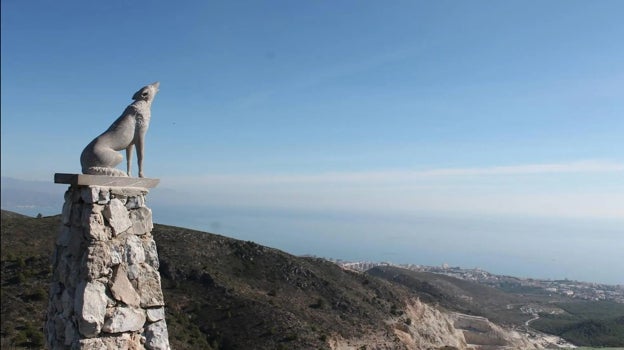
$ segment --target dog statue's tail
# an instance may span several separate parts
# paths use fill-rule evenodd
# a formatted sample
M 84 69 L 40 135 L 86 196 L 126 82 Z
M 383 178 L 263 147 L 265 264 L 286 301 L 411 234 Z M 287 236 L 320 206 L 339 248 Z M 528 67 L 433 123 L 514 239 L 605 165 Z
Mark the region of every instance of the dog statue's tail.
M 114 168 L 104 167 L 94 166 L 87 168 L 83 168 L 83 172 L 84 174 L 95 175 L 102 175 L 111 176 L 126 177 L 129 175 L 121 170 Z

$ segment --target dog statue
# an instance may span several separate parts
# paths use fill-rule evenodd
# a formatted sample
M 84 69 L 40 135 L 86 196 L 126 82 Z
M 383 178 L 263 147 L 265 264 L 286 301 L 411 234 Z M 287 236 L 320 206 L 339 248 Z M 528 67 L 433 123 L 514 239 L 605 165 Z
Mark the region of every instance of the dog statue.
M 118 119 L 103 133 L 88 144 L 81 154 L 81 165 L 83 174 L 118 176 L 131 176 L 131 163 L 133 149 L 136 145 L 139 177 L 144 177 L 143 166 L 145 136 L 149 125 L 151 114 L 150 108 L 159 87 L 159 81 L 142 88 L 133 95 L 134 102 L 129 105 Z M 122 162 L 123 156 L 117 151 L 126 150 L 127 174 L 115 167 Z

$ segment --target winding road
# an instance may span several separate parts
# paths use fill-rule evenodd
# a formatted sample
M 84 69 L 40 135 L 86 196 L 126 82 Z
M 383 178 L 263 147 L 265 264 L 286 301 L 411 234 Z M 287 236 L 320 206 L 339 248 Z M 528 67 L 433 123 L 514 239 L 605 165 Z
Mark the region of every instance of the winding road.
M 534 317 L 530 319 L 525 322 L 525 326 L 529 327 L 531 322 L 535 321 L 535 320 L 539 319 L 539 315 L 537 314 L 532 315 L 534 316 Z

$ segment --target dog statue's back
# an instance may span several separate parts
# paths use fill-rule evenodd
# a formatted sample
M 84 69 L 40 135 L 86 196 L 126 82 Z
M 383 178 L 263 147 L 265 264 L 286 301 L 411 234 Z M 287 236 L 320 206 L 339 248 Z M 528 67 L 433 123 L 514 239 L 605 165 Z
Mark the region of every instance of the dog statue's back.
M 86 146 L 81 155 L 81 165 L 83 174 L 118 176 L 131 176 L 131 163 L 133 147 L 136 146 L 139 173 L 139 177 L 143 177 L 143 165 L 145 137 L 149 125 L 151 114 L 151 105 L 155 96 L 158 91 L 159 83 L 155 82 L 142 88 L 133 95 L 134 102 L 127 107 L 119 118 L 103 133 Z M 127 174 L 120 170 L 115 168 L 123 160 L 123 156 L 117 151 L 126 150 L 127 168 Z

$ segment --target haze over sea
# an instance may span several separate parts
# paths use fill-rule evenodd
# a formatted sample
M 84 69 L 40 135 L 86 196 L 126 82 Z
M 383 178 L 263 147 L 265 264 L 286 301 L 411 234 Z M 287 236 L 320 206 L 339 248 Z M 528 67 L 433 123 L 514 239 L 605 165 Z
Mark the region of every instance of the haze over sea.
M 1 0 L 1 165 L 3 209 L 19 208 L 46 215 L 60 213 L 63 187 L 50 184 L 54 173 L 80 173 L 80 151 L 119 116 L 139 87 L 160 80 L 160 91 L 154 100 L 146 142 L 145 175 L 162 181 L 149 197 L 156 222 L 216 232 L 269 245 L 293 253 L 354 260 L 384 260 L 400 263 L 478 267 L 500 274 L 547 278 L 564 278 L 624 284 L 624 23 L 624 0 L 392 1 L 354 0 L 334 1 L 187 1 L 178 5 L 170 2 Z M 37 181 L 26 186 L 31 195 L 13 203 L 8 178 Z M 40 187 L 41 182 L 56 186 L 54 191 Z
M 309 254 L 321 257 L 357 261 L 369 261 L 431 265 L 447 264 L 464 268 L 478 267 L 493 273 L 523 277 L 553 279 L 572 279 L 591 282 L 624 285 L 621 222 L 614 220 L 610 222 L 576 219 L 571 219 L 565 223 L 547 219 L 523 219 L 500 216 L 476 218 L 468 216 L 444 216 L 424 213 L 412 216 L 384 214 L 314 212 L 314 213 L 209 207 L 191 209 L 153 206 L 155 221 L 216 233 L 273 247 L 298 255 Z

